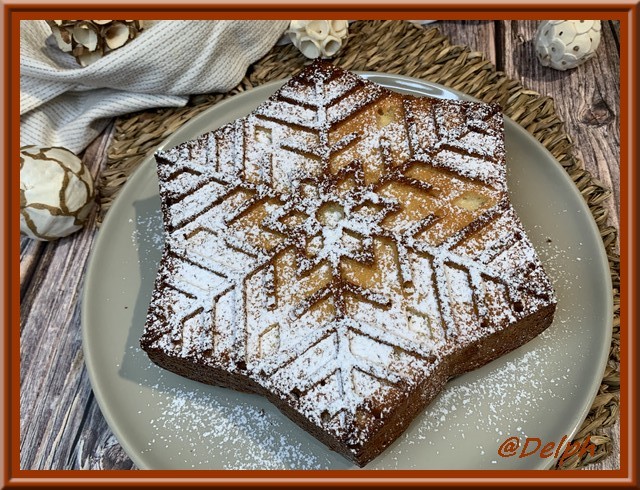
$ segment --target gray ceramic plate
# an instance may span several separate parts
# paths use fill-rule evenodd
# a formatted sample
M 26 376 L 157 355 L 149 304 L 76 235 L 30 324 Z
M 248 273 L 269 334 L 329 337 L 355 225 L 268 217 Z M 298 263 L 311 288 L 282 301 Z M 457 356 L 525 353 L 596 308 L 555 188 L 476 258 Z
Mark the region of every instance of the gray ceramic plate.
M 548 468 L 554 461 L 538 456 L 504 458 L 498 455 L 499 444 L 510 436 L 539 438 L 543 442 L 560 441 L 563 435 L 571 436 L 584 419 L 599 385 L 609 350 L 612 309 L 610 278 L 605 253 L 595 224 L 579 192 L 554 158 L 522 128 L 506 119 L 506 138 L 509 183 L 513 202 L 558 292 L 558 308 L 554 323 L 546 332 L 526 345 L 480 369 L 451 381 L 446 389 L 390 448 L 368 465 L 366 469 L 521 469 Z M 139 467 L 154 469 L 209 469 L 316 468 L 342 469 L 354 466 L 295 426 L 265 399 L 187 380 L 154 366 L 138 345 L 163 243 L 155 163 L 149 157 L 129 180 L 107 216 L 97 238 L 87 272 L 82 309 L 83 341 L 86 363 L 96 398 L 108 423 L 121 445 Z M 267 84 L 216 105 L 188 123 L 166 140 L 162 147 L 170 147 L 250 112 L 280 86 L 281 82 Z M 447 88 L 416 79 L 366 72 L 365 77 L 399 92 L 447 98 L 468 98 Z

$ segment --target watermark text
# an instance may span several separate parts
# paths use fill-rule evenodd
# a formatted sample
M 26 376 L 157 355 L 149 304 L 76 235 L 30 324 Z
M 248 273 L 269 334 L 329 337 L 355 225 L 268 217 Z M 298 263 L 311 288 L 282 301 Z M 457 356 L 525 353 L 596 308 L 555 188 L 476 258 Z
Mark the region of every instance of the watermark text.
M 560 465 L 567 459 L 576 454 L 581 457 L 588 452 L 594 458 L 596 446 L 590 442 L 590 435 L 580 443 L 579 441 L 573 442 L 570 441 L 564 446 L 568 438 L 565 434 L 557 445 L 555 441 L 543 443 L 541 439 L 536 437 L 526 437 L 522 442 L 519 437 L 513 436 L 509 437 L 501 443 L 498 449 L 498 455 L 504 458 L 514 457 L 523 458 L 536 455 L 543 459 L 552 457 L 558 460 Z

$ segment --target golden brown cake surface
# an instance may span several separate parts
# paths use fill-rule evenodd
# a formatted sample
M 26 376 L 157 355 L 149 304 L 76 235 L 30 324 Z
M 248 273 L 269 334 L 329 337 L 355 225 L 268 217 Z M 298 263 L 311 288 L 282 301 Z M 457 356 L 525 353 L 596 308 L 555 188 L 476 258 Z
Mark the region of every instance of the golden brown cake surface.
M 363 466 L 388 446 L 453 376 L 482 365 L 533 338 L 551 323 L 556 304 L 552 287 L 509 201 L 506 185 L 502 116 L 497 105 L 402 96 L 328 64 L 317 62 L 301 72 L 249 115 L 197 139 L 156 154 L 166 242 L 141 344 L 154 362 L 185 376 L 205 382 L 264 394 L 286 414 L 332 448 Z

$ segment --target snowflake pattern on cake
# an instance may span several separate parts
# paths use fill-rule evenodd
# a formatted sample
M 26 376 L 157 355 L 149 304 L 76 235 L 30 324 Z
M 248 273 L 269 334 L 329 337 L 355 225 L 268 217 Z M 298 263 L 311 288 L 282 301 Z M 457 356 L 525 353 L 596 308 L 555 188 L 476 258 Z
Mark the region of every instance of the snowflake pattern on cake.
M 554 301 L 551 285 L 508 200 L 501 115 L 497 105 L 402 96 L 324 63 L 304 70 L 248 116 L 157 155 L 166 244 L 142 342 L 146 350 L 157 350 L 251 379 L 258 386 L 284 400 L 294 410 L 356 451 L 382 427 L 385 417 L 453 351 L 504 328 Z

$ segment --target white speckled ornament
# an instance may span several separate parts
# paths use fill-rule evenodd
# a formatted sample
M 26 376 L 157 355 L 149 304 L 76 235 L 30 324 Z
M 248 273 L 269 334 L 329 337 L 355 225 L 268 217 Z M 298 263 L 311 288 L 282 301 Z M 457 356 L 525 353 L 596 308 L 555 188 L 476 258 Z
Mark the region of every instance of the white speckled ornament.
M 540 23 L 537 30 L 535 40 L 535 47 L 538 58 L 542 64 L 562 71 L 576 67 L 593 57 L 600 42 L 601 21 L 594 20 L 547 20 Z
M 21 210 L 20 223 L 21 233 L 35 239 L 47 241 L 66 236 L 82 228 L 94 203 L 94 187 L 92 177 L 88 169 L 77 156 L 67 149 L 59 147 L 48 147 L 26 146 L 20 149 L 20 206 Z
M 342 47 L 348 35 L 348 20 L 292 20 L 289 29 L 286 33 L 294 45 L 308 58 L 314 59 L 319 57 L 324 58 L 329 58 L 335 56 Z

